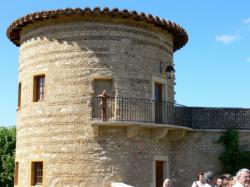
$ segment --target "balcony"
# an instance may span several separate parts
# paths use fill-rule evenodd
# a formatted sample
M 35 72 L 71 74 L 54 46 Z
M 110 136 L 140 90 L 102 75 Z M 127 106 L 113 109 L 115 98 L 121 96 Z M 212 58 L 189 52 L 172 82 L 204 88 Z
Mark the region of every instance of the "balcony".
M 148 128 L 152 129 L 152 136 L 154 133 L 157 138 L 161 138 L 167 135 L 173 139 L 177 139 L 183 136 L 186 131 L 195 130 L 222 130 L 230 128 L 240 130 L 250 130 L 250 109 L 246 108 L 226 108 L 204 107 L 187 107 L 182 105 L 178 105 L 170 102 L 163 102 L 145 99 L 125 98 L 108 98 L 106 104 L 106 118 L 102 118 L 102 111 L 100 106 L 101 98 L 92 98 L 92 125 L 96 130 L 98 135 L 98 130 L 99 126 L 108 127 L 112 126 L 127 127 L 127 136 L 131 137 L 135 136 L 139 129 L 140 128 Z
M 95 133 L 98 137 L 99 128 L 100 126 L 105 127 L 117 126 L 118 127 L 125 127 L 127 131 L 127 136 L 131 138 L 135 137 L 137 135 L 140 128 L 150 128 L 152 132 L 152 136 L 158 140 L 162 138 L 167 135 L 172 140 L 176 140 L 184 136 L 186 130 L 191 130 L 188 116 L 188 107 L 187 107 L 169 102 L 149 100 L 145 99 L 127 98 L 106 98 L 104 102 L 101 97 L 93 97 L 92 100 L 92 125 L 96 132 Z M 100 103 L 105 103 L 105 107 L 104 105 Z

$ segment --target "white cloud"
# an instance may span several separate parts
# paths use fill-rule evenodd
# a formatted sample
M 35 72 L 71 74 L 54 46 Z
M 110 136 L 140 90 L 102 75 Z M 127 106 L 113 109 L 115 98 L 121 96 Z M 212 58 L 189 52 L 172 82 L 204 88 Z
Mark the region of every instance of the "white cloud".
M 250 24 L 250 18 L 248 18 L 244 20 L 243 23 L 246 24 Z
M 248 18 L 244 20 L 243 23 L 245 24 L 247 32 L 249 32 L 250 30 L 250 18 Z
M 245 19 L 238 29 L 234 32 L 233 33 L 235 34 L 227 34 L 229 35 L 225 34 L 217 35 L 215 38 L 216 41 L 219 42 L 226 44 L 229 44 L 234 42 L 240 39 L 242 39 L 248 36 L 250 32 L 250 17 L 249 17 Z M 249 60 L 250 62 L 250 58 L 249 56 Z
M 236 35 L 224 35 L 216 36 L 216 41 L 221 42 L 225 44 L 228 44 L 233 42 L 239 39 L 239 36 L 235 34 Z
M 250 62 L 250 57 L 249 57 L 245 60 L 248 62 Z

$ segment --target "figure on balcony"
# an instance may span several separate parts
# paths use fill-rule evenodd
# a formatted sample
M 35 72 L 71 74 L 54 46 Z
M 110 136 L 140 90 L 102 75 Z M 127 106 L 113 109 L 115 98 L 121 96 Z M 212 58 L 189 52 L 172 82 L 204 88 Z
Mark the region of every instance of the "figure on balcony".
M 103 121 L 107 121 L 107 106 L 108 98 L 110 98 L 110 96 L 108 96 L 107 90 L 103 90 L 102 92 L 103 93 L 97 96 L 102 98 L 101 99 L 100 106 L 102 114 L 102 119 Z

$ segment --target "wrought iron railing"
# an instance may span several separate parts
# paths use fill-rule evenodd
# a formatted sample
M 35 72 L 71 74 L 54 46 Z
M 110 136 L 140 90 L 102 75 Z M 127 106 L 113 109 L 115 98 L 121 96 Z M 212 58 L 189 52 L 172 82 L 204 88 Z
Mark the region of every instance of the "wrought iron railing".
M 167 124 L 193 128 L 194 129 L 225 129 L 229 128 L 238 129 L 250 129 L 250 109 L 238 108 L 223 108 L 201 107 L 187 107 L 182 105 L 178 105 L 170 102 L 158 101 L 144 99 L 126 98 L 107 98 L 106 103 L 106 116 L 107 117 L 103 118 L 102 113 L 103 107 L 99 106 L 102 101 L 102 98 L 98 97 L 94 97 L 92 100 L 92 119 L 120 121 L 131 121 L 148 123 Z
M 250 129 L 250 109 L 242 108 L 225 108 L 203 107 L 188 107 L 189 112 L 188 113 L 190 119 L 189 120 L 191 124 L 191 127 L 195 129 L 226 129 L 230 128 L 235 129 Z
M 93 97 L 92 100 L 92 120 L 97 119 L 107 121 L 105 120 L 111 121 L 109 120 L 118 121 L 134 121 L 148 123 L 167 124 L 187 126 L 189 125 L 187 120 L 183 116 L 187 115 L 186 108 L 188 108 L 180 105 L 177 105 L 171 102 L 159 101 L 150 100 L 146 99 L 124 98 L 108 98 L 103 102 L 104 98 L 98 97 Z M 102 104 L 105 103 L 105 106 Z

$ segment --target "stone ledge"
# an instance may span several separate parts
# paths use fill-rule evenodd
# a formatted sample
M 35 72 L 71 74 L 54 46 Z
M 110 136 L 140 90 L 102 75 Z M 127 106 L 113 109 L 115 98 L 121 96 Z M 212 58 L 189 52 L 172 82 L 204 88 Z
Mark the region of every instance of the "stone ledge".
M 93 128 L 93 136 L 98 138 L 99 134 L 99 127 L 121 127 L 126 128 L 126 134 L 127 138 L 131 138 L 132 139 L 138 136 L 139 132 L 141 128 L 146 128 L 151 129 L 151 134 L 152 138 L 158 141 L 166 136 L 168 137 L 170 141 L 175 141 L 179 140 L 184 137 L 186 131 L 193 131 L 193 129 L 186 127 L 179 126 L 168 124 L 163 124 L 149 123 L 134 121 L 110 121 L 94 120 L 90 123 Z

